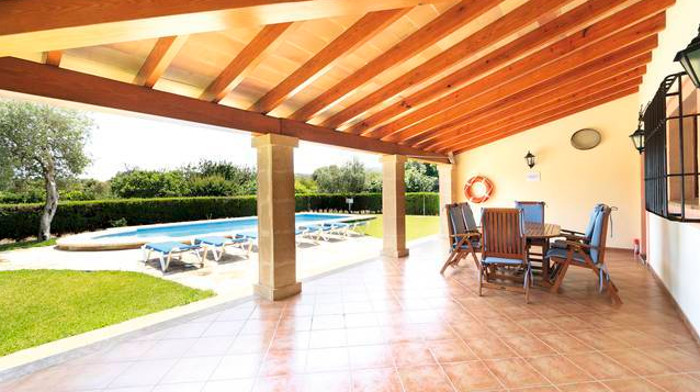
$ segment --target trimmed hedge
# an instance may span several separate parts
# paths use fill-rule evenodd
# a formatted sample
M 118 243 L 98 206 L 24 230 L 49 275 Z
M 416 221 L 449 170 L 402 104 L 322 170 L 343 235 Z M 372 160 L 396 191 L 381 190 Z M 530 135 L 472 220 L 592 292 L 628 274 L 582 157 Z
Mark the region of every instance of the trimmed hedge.
M 231 197 L 192 197 L 141 199 L 117 199 L 94 201 L 60 202 L 52 226 L 52 233 L 58 235 L 103 229 L 124 223 L 130 226 L 161 223 L 189 221 L 256 215 L 256 196 L 233 196 Z M 347 195 L 343 194 L 317 194 L 296 196 L 296 211 L 347 212 L 346 197 L 354 197 L 352 212 L 373 213 L 381 212 L 381 193 Z M 42 204 L 31 204 L 0 205 L 0 239 L 22 239 L 37 235 Z M 434 193 L 408 193 L 406 199 L 406 210 L 408 215 L 438 215 L 438 195 Z

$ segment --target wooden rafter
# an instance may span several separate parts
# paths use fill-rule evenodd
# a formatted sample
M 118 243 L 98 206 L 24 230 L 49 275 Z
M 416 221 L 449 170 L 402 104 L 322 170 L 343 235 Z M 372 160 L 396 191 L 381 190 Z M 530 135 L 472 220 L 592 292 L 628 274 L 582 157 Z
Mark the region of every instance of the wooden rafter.
M 202 94 L 200 98 L 207 101 L 219 102 L 245 78 L 247 72 L 255 68 L 261 59 L 261 54 L 270 48 L 277 39 L 290 27 L 292 23 L 277 24 L 265 26 L 224 69 Z
M 0 89 L 22 93 L 157 116 L 257 133 L 274 133 L 297 137 L 303 140 L 378 153 L 419 156 L 424 160 L 444 163 L 448 161 L 446 156 L 392 143 L 369 139 L 359 136 L 340 133 L 333 130 L 293 120 L 276 118 L 249 111 L 234 108 L 153 89 L 147 89 L 131 84 L 37 63 L 11 57 L 0 58 Z
M 372 107 L 441 72 L 463 59 L 465 53 L 474 53 L 482 48 L 487 47 L 528 25 L 537 21 L 544 13 L 554 11 L 572 0 L 531 0 L 488 25 L 403 75 L 330 117 L 320 124 L 330 128 L 336 128 L 366 111 Z
M 369 40 L 389 25 L 407 13 L 411 8 L 382 11 L 370 13 L 364 16 L 341 34 L 309 60 L 262 97 L 248 109 L 264 113 L 268 113 L 324 72 L 342 55 L 358 47 Z
M 389 134 L 381 132 L 376 127 L 406 111 L 413 109 L 455 89 L 460 87 L 492 70 L 500 67 L 517 58 L 534 50 L 561 34 L 568 34 L 608 11 L 615 6 L 622 4 L 625 0 L 591 0 L 562 15 L 540 27 L 478 59 L 455 72 L 431 84 L 408 97 L 377 112 L 348 128 L 345 132 L 379 138 Z
M 418 30 L 371 61 L 361 68 L 314 99 L 292 114 L 291 118 L 296 120 L 307 121 L 319 112 L 341 99 L 353 90 L 361 86 L 380 73 L 390 68 L 398 63 L 423 50 L 473 20 L 504 0 L 462 0 L 456 5 L 449 9 Z
M 50 51 L 44 53 L 44 61 L 43 61 L 45 64 L 58 67 L 60 64 L 63 55 L 62 51 Z
M 432 144 L 425 146 L 425 149 L 439 151 L 451 146 L 481 135 L 484 129 L 499 128 L 502 124 L 506 124 L 521 120 L 526 117 L 550 111 L 552 107 L 560 107 L 566 102 L 585 96 L 593 95 L 597 92 L 611 87 L 639 80 L 647 69 L 643 66 L 631 69 L 608 70 L 581 79 L 568 84 L 564 84 L 551 94 L 546 94 L 538 98 L 527 100 L 512 106 L 506 111 L 494 113 L 464 126 L 458 136 L 435 140 Z
M 2 0 L 0 4 L 0 57 L 21 53 L 33 53 L 155 38 L 235 29 L 245 27 L 250 28 L 262 25 L 275 24 L 411 7 L 440 0 L 281 0 L 202 0 L 194 1 L 146 0 L 136 3 L 126 0 Z
M 651 53 L 645 53 L 628 59 L 629 54 L 624 53 L 614 53 L 609 56 L 573 69 L 549 81 L 538 84 L 522 92 L 501 99 L 475 112 L 467 121 L 451 124 L 443 130 L 434 133 L 428 136 L 403 140 L 402 144 L 418 146 L 425 149 L 438 149 L 459 141 L 470 133 L 471 129 L 478 129 L 493 122 L 501 119 L 505 116 L 513 116 L 532 107 L 553 101 L 573 91 L 579 91 L 596 84 L 620 77 L 631 73 L 635 76 L 641 76 L 645 70 L 644 65 L 651 61 Z
M 638 86 L 631 85 L 629 88 L 623 90 L 617 89 L 613 91 L 599 92 L 597 96 L 582 100 L 574 103 L 569 103 L 569 108 L 554 108 L 543 116 L 535 119 L 531 119 L 510 127 L 511 128 L 500 134 L 485 136 L 473 141 L 454 146 L 449 149 L 456 153 L 460 153 L 501 139 L 533 128 L 582 111 L 637 93 L 639 89 Z
M 135 79 L 134 83 L 140 85 L 151 88 L 153 87 L 185 43 L 187 36 L 171 36 L 169 37 L 163 37 L 158 39 L 140 69 Z
M 650 18 L 619 31 L 628 24 L 617 25 L 611 22 L 619 20 L 620 14 L 605 19 L 579 32 L 516 62 L 505 68 L 445 96 L 381 128 L 391 130 L 390 135 L 399 131 L 401 136 L 386 137 L 382 140 L 414 136 L 429 131 L 443 123 L 465 117 L 469 112 L 489 103 L 486 99 L 496 99 L 525 89 L 534 82 L 553 77 L 579 64 L 605 55 L 612 51 L 653 35 L 665 27 L 665 14 L 661 12 Z M 544 68 L 550 62 L 552 66 Z

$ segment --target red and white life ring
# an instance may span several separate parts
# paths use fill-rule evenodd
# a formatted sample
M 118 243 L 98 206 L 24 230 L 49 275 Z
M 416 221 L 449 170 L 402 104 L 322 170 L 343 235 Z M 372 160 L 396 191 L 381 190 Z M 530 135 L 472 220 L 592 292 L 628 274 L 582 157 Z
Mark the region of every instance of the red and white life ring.
M 486 201 L 490 198 L 493 193 L 494 189 L 494 185 L 488 178 L 481 176 L 475 176 L 466 181 L 464 188 L 464 193 L 468 201 L 475 203 L 481 203 Z

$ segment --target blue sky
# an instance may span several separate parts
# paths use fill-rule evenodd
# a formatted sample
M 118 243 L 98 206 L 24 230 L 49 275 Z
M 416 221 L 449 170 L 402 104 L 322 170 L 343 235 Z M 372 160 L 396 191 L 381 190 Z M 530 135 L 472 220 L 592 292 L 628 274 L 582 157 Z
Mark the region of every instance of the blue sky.
M 92 134 L 87 150 L 94 162 L 83 176 L 104 180 L 109 179 L 117 172 L 128 167 L 136 167 L 144 169 L 163 169 L 176 168 L 189 163 L 195 163 L 204 158 L 218 160 L 224 160 L 243 165 L 254 165 L 256 158 L 255 151 L 251 146 L 251 137 L 248 133 L 161 119 L 145 118 L 100 112 L 91 112 L 90 116 L 94 118 L 98 127 Z M 326 146 L 312 143 L 300 142 L 300 146 L 295 152 L 295 173 L 310 174 L 318 167 L 333 164 L 341 164 L 356 157 L 369 168 L 380 169 L 379 155 L 363 153 L 357 151 Z

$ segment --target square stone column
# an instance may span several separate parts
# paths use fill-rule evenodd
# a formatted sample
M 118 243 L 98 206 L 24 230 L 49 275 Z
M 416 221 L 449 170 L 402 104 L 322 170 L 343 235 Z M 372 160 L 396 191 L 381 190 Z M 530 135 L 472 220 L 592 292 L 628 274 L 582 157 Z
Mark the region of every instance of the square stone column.
M 408 256 L 408 250 L 406 246 L 405 221 L 405 167 L 406 157 L 398 155 L 386 155 L 382 157 L 383 171 L 382 212 L 383 210 L 383 246 L 382 255 L 390 257 L 403 257 Z
M 295 205 L 293 151 L 298 145 L 298 138 L 274 134 L 267 134 L 253 138 L 252 144 L 257 150 L 257 179 L 258 183 L 257 200 L 258 230 L 259 282 L 254 287 L 256 293 L 263 298 L 273 301 L 289 297 L 301 292 L 301 283 L 296 281 Z
M 457 184 L 456 175 L 457 170 L 456 165 L 450 164 L 437 164 L 439 179 L 439 214 L 440 236 L 447 237 L 449 233 L 447 224 L 448 220 L 446 213 L 445 205 L 457 202 L 458 198 L 455 188 Z

